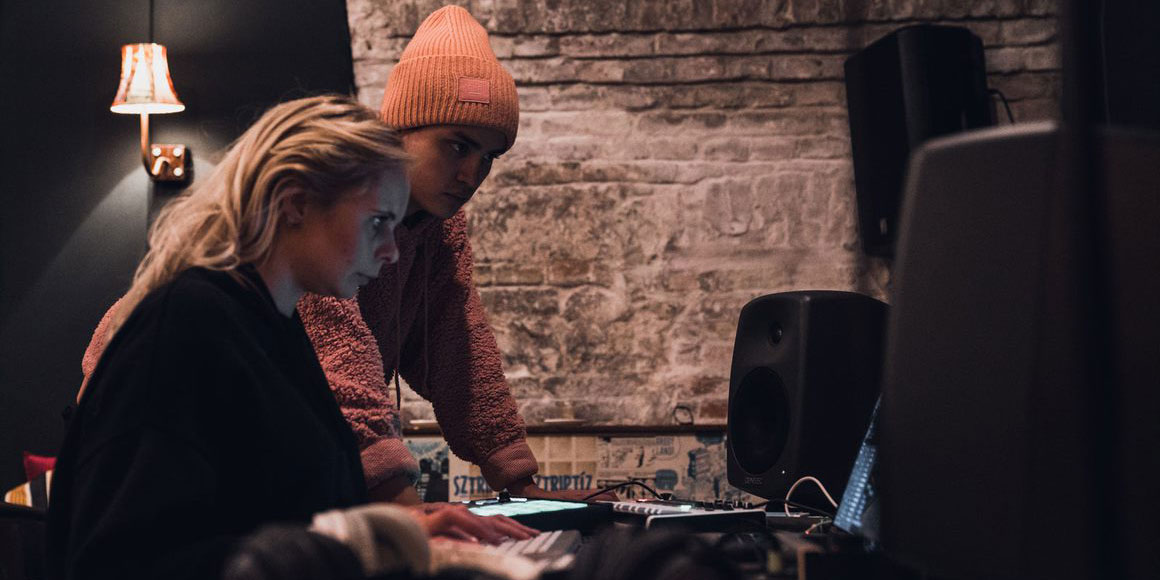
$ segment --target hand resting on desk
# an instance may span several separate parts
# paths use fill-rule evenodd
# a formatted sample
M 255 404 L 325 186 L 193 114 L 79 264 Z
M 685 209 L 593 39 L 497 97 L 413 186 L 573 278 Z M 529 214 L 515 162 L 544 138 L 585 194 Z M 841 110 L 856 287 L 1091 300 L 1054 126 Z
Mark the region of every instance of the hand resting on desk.
M 480 516 L 470 512 L 464 504 L 427 503 L 405 508 L 420 522 L 429 537 L 441 537 L 470 542 L 497 544 L 509 539 L 522 540 L 532 538 L 540 532 L 504 515 Z
M 429 504 L 407 507 L 378 503 L 340 510 L 333 510 L 315 515 L 310 531 L 335 538 L 350 547 L 359 559 L 365 572 L 370 575 L 406 570 L 412 573 L 426 573 L 431 562 L 429 538 L 443 537 L 473 543 L 497 544 L 509 538 L 527 539 L 536 535 L 536 531 L 504 516 L 481 517 L 469 512 L 465 505 Z
M 309 528 L 284 525 L 269 525 L 246 539 L 226 563 L 223 579 L 228 580 L 356 580 L 371 576 L 400 574 L 404 577 L 422 577 L 442 567 L 458 564 L 491 572 L 497 566 L 526 571 L 518 575 L 498 574 L 503 579 L 530 580 L 538 569 L 516 555 L 502 560 L 492 553 L 486 562 L 454 557 L 456 552 L 484 549 L 482 543 L 498 543 L 508 538 L 527 539 L 536 535 L 535 531 L 503 516 L 482 517 L 471 513 L 462 505 L 436 504 L 408 507 L 379 503 L 316 513 Z
M 512 496 L 536 499 L 550 499 L 566 501 L 619 501 L 619 497 L 611 490 L 589 498 L 596 490 L 563 490 L 551 491 L 545 490 L 536 485 L 531 477 L 511 483 L 507 486 L 507 490 Z

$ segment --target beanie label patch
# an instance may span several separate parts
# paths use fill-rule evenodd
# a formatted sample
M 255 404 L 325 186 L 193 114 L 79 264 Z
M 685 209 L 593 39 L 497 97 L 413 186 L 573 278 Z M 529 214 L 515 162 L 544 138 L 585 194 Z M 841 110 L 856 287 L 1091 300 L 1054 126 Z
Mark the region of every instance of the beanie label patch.
M 470 102 L 490 104 L 490 89 L 488 79 L 465 77 L 459 77 L 459 85 L 458 100 L 461 102 Z

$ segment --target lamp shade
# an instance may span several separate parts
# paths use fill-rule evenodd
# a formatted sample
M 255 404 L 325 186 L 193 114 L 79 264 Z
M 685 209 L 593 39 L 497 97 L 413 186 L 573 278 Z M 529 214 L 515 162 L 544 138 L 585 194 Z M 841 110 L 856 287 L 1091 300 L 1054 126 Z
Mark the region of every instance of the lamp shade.
M 162 45 L 150 43 L 126 44 L 121 48 L 122 62 L 120 82 L 116 96 L 110 108 L 112 112 L 128 114 L 142 114 L 173 113 L 183 111 L 185 107 L 178 99 L 169 73 L 166 48 Z

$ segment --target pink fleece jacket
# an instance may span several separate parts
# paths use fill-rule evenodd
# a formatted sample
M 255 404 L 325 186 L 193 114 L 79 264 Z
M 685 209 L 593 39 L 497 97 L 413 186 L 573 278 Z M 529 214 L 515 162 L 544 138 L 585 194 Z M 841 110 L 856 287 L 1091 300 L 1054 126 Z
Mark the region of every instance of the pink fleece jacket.
M 414 390 L 433 404 L 437 420 L 453 453 L 479 466 L 489 485 L 498 490 L 537 471 L 537 462 L 526 442 L 525 426 L 503 375 L 500 353 L 472 280 L 473 260 L 463 211 L 446 220 L 425 217 L 410 227 L 401 225 L 395 230 L 400 257 L 395 265 L 386 265 L 381 276 L 360 290 L 357 301 L 307 295 L 298 303 L 298 310 L 343 413 L 358 438 L 368 489 L 401 475 L 416 480 L 419 466 L 401 440 L 397 411 L 389 381 L 396 368 Z M 105 347 L 106 329 L 115 304 L 98 326 L 81 364 L 87 379 Z

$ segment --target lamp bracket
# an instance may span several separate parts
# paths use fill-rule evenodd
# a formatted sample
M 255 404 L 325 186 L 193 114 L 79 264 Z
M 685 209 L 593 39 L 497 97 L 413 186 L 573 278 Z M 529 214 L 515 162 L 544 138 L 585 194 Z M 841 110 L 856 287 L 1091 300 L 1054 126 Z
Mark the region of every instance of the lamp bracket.
M 191 156 L 187 146 L 180 144 L 149 144 L 149 114 L 140 114 L 141 134 L 141 149 L 143 164 L 153 180 L 161 182 L 186 182 L 189 178 L 189 169 L 187 159 Z
M 186 162 L 190 151 L 182 144 L 151 144 L 143 160 L 145 165 L 153 180 L 168 182 L 183 182 L 188 179 L 189 173 Z

